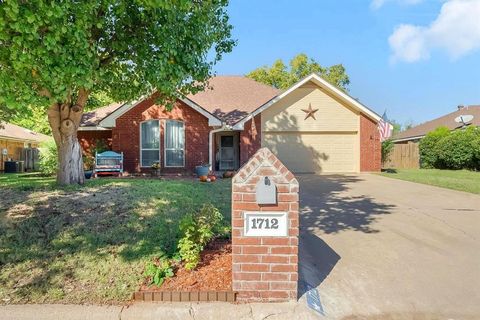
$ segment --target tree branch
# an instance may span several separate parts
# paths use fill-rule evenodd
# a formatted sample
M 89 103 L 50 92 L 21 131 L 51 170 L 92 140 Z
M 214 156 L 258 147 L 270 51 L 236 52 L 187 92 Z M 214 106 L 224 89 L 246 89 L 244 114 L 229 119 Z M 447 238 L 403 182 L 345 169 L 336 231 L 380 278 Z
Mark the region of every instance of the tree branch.
M 59 146 L 61 142 L 60 127 L 61 120 L 60 117 L 60 105 L 57 103 L 53 103 L 50 107 L 47 113 L 48 117 L 48 120 L 52 129 L 52 134 L 54 139 L 57 146 Z

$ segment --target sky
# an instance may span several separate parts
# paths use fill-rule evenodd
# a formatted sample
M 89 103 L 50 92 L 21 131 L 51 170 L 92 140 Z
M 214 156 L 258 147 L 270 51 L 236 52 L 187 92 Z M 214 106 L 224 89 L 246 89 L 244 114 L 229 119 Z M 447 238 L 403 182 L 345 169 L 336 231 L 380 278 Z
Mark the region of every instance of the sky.
M 349 94 L 380 114 L 386 110 L 388 118 L 404 124 L 418 124 L 456 110 L 458 105 L 480 105 L 480 0 L 261 0 L 231 0 L 228 10 L 233 28 L 233 36 L 238 42 L 237 46 L 219 62 L 215 69 L 218 74 L 227 75 L 245 74 L 259 66 L 270 65 L 279 58 L 286 62 L 299 53 L 305 53 L 324 66 L 342 63 L 345 67 L 350 78 Z

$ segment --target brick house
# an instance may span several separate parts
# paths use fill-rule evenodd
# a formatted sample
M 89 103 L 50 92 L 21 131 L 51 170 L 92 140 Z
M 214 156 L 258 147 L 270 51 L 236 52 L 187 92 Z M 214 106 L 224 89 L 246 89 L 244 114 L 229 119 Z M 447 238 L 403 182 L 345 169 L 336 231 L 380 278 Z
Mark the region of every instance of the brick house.
M 164 173 L 192 172 L 199 164 L 210 164 L 215 171 L 238 170 L 260 147 L 268 147 L 293 173 L 319 173 L 380 171 L 380 154 L 381 148 L 377 126 L 380 116 L 342 91 L 333 86 L 316 74 L 311 74 L 283 92 L 242 76 L 218 76 L 210 79 L 208 89 L 176 101 L 173 110 L 167 111 L 162 105 L 156 105 L 152 96 L 132 103 L 116 103 L 85 114 L 78 132 L 79 141 L 87 153 L 97 140 L 103 140 L 112 150 L 124 153 L 124 167 L 127 172 L 140 172 L 147 169 L 156 161 L 160 164 Z

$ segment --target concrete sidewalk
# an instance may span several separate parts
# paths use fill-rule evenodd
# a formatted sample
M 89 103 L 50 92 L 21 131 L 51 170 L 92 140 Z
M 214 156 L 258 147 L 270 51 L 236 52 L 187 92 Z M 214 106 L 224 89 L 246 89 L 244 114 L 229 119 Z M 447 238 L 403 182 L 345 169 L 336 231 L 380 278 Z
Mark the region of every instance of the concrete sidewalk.
M 304 302 L 292 303 L 240 304 L 218 303 L 136 303 L 130 306 L 104 306 L 82 305 L 61 305 L 57 304 L 47 305 L 14 305 L 0 306 L 0 319 L 5 320 L 121 320 L 174 320 L 233 319 L 255 320 L 266 319 L 317 319 L 324 318 L 308 308 Z
M 14 305 L 0 306 L 0 320 L 155 320 L 221 320 L 225 319 L 232 320 L 308 320 L 313 319 L 330 320 L 334 319 L 347 320 L 469 320 L 479 319 L 478 317 L 460 316 L 444 316 L 432 313 L 412 312 L 383 312 L 360 315 L 328 315 L 323 316 L 311 310 L 306 306 L 305 301 L 300 300 L 299 302 L 283 303 L 267 303 L 241 304 L 219 303 L 138 303 L 128 306 L 63 305 L 59 304 L 43 305 Z

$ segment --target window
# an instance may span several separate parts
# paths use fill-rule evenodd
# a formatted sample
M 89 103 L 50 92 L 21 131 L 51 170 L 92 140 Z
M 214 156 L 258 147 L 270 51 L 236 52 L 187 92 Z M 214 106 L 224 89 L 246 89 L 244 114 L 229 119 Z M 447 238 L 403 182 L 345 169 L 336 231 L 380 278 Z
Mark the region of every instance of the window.
M 184 143 L 185 141 L 184 126 L 183 122 L 174 120 L 167 120 L 165 127 L 165 167 L 184 167 Z
M 155 163 L 160 161 L 160 143 L 159 124 L 159 120 L 150 120 L 141 123 L 140 128 L 141 126 L 141 152 L 140 150 L 141 166 L 144 167 L 148 167 Z

